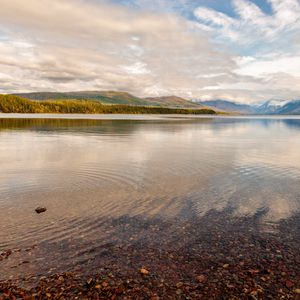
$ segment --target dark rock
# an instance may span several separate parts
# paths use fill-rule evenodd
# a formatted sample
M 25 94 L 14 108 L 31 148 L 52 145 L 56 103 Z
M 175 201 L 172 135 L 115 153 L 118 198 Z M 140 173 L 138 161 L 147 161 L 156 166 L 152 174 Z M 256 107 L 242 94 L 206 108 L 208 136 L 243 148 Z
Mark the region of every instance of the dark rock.
M 44 212 L 48 209 L 45 207 L 37 207 L 35 210 L 35 212 L 39 214 Z

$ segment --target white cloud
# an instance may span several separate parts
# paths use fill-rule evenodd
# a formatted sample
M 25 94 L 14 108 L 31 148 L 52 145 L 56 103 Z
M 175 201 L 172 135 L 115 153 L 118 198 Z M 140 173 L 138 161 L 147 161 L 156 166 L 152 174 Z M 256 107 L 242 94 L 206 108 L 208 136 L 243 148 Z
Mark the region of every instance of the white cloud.
M 264 77 L 267 75 L 279 73 L 285 73 L 293 75 L 299 77 L 300 75 L 300 52 L 299 55 L 295 56 L 280 55 L 271 59 L 264 58 L 260 59 L 254 59 L 248 62 L 241 64 L 239 69 L 236 71 L 238 74 L 247 75 L 255 77 Z
M 231 48 L 240 56 L 236 56 L 237 67 L 232 72 L 238 75 L 234 82 L 228 83 L 223 82 L 212 88 L 223 94 L 225 90 L 228 97 L 233 96 L 246 99 L 246 94 L 252 95 L 252 101 L 265 100 L 269 98 L 278 98 L 287 99 L 287 97 L 295 98 L 300 97 L 300 49 L 299 45 L 300 25 L 300 3 L 296 0 L 269 0 L 270 5 L 272 5 L 273 15 L 268 15 L 252 2 L 248 0 L 232 0 L 233 6 L 238 17 L 234 18 L 207 8 L 199 8 L 195 10 L 195 16 L 201 24 L 209 27 L 209 31 L 213 34 L 215 41 Z M 289 85 L 287 85 L 287 77 L 289 80 Z M 240 96 L 243 91 L 245 96 Z
M 267 15 L 257 6 L 249 0 L 232 0 L 233 6 L 238 18 L 230 17 L 224 14 L 208 8 L 199 7 L 194 12 L 196 17 L 201 24 L 210 25 L 210 29 L 213 29 L 214 33 L 220 40 L 232 42 L 239 47 L 244 47 L 243 50 L 249 50 L 249 46 L 255 46 L 254 51 L 260 50 L 269 46 L 274 48 L 275 45 L 286 48 L 286 43 L 290 38 L 290 34 L 299 34 L 300 26 L 300 3 L 296 0 L 269 0 L 274 12 L 272 15 Z M 282 42 L 284 37 L 285 43 Z
M 227 98 L 247 102 L 255 102 L 275 97 L 282 98 L 300 96 L 299 68 L 300 46 L 299 34 L 300 30 L 300 6 L 298 0 L 269 0 L 273 7 L 274 15 L 267 15 L 251 2 L 244 0 L 233 0 L 234 7 L 239 17 L 234 18 L 211 9 L 200 7 L 194 11 L 198 22 L 187 20 L 175 14 L 179 6 L 187 5 L 187 0 L 176 2 L 167 0 L 161 1 L 138 1 L 144 9 L 135 9 L 102 1 L 58 0 L 29 0 L 25 2 L 21 0 L 0 0 L 0 92 L 89 90 L 104 89 L 126 90 L 141 96 L 176 94 L 180 96 L 196 98 L 206 97 Z M 292 86 L 288 88 L 288 81 Z
M 147 69 L 147 65 L 144 63 L 140 62 L 136 62 L 135 64 L 127 66 L 122 66 L 123 69 L 129 74 L 137 74 L 135 75 L 142 74 L 147 74 L 152 73 L 148 70 Z
M 187 21 L 175 15 L 151 13 L 127 9 L 123 7 L 101 2 L 96 4 L 73 0 L 69 0 L 62 2 L 58 0 L 29 0 L 25 2 L 21 0 L 6 1 L 0 0 L 0 21 L 1 27 L 6 28 L 6 38 L 12 42 L 0 42 L 0 56 L 1 74 L 10 74 L 14 81 L 1 81 L 1 91 L 62 90 L 111 89 L 125 90 L 141 95 L 146 95 L 156 94 L 160 91 L 165 94 L 174 93 L 184 95 L 191 92 L 194 94 L 208 83 L 209 79 L 196 79 L 197 75 L 204 72 L 212 77 L 216 73 L 229 73 L 235 63 L 230 54 L 217 51 L 209 41 L 207 35 L 193 29 Z

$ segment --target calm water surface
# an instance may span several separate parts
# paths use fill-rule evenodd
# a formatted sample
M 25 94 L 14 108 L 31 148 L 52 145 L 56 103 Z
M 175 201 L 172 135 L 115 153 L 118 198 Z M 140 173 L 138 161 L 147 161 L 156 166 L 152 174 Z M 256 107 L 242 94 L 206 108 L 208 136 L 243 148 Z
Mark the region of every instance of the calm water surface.
M 55 268 L 50 262 L 58 259 L 70 266 L 78 263 L 76 253 L 83 252 L 91 256 L 92 248 L 109 240 L 110 232 L 105 226 L 106 220 L 124 216 L 133 217 L 173 219 L 187 219 L 200 218 L 212 210 L 222 211 L 230 208 L 233 216 L 251 216 L 262 210 L 266 212 L 261 222 L 262 229 L 267 230 L 269 225 L 291 217 L 300 210 L 300 117 L 282 118 L 226 118 L 148 117 L 136 116 L 111 119 L 107 117 L 101 120 L 93 119 L 40 119 L 0 118 L 0 250 L 28 247 L 35 245 L 44 245 L 45 249 L 51 249 L 50 245 L 56 245 L 56 250 L 47 257 L 37 255 L 36 260 L 49 267 Z M 38 216 L 34 211 L 37 206 L 47 206 L 47 212 Z M 71 244 L 77 240 L 81 241 L 74 254 L 72 247 L 66 248 L 61 245 Z M 12 275 L 15 266 L 9 266 L 5 274 Z M 19 274 L 29 269 L 18 267 Z

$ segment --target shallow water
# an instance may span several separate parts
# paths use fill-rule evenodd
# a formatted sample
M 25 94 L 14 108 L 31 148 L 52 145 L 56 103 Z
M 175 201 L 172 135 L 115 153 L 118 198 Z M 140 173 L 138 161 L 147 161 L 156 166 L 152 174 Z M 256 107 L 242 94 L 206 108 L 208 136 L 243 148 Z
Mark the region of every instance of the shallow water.
M 192 220 L 202 217 L 212 210 L 221 211 L 230 210 L 233 216 L 248 217 L 261 211 L 265 212 L 261 222 L 261 230 L 275 230 L 273 224 L 293 216 L 300 211 L 300 117 L 280 117 L 244 118 L 240 117 L 118 116 L 87 119 L 42 119 L 6 118 L 0 117 L 0 250 L 29 247 L 41 244 L 48 252 L 49 258 L 45 253 L 35 256 L 32 268 L 37 268 L 37 260 L 52 269 L 58 254 L 61 264 L 71 267 L 79 263 L 78 257 L 84 252 L 93 257 L 92 250 L 112 240 L 113 228 L 107 228 L 107 221 L 125 216 L 131 218 L 183 220 Z M 47 206 L 47 212 L 38 216 L 34 210 L 38 206 Z M 17 266 L 8 266 L 12 269 L 5 274 L 11 276 Z M 23 269 L 17 268 L 20 276 L 27 266 Z M 76 252 L 71 246 L 76 243 Z

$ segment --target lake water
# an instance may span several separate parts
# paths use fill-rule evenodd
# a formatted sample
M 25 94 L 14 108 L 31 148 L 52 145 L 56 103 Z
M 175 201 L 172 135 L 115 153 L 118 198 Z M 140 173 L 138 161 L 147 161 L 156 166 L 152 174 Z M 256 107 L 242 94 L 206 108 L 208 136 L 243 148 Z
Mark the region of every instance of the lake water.
M 6 278 L 35 271 L 42 273 L 47 269 L 54 270 L 59 266 L 66 269 L 79 265 L 83 256 L 92 260 L 96 247 L 112 241 L 114 226 L 107 226 L 108 221 L 124 217 L 131 218 L 174 220 L 178 222 L 201 218 L 212 211 L 230 211 L 232 217 L 250 217 L 264 210 L 260 223 L 261 231 L 276 232 L 276 224 L 282 220 L 287 220 L 300 212 L 300 117 L 269 117 L 253 118 L 249 117 L 115 116 L 81 116 L 78 120 L 71 116 L 62 116 L 58 119 L 36 117 L 32 119 L 1 115 L 0 123 L 0 250 L 34 247 L 43 249 L 25 262 L 19 257 L 0 266 L 1 276 Z M 37 206 L 47 206 L 47 212 L 39 215 L 34 211 Z

